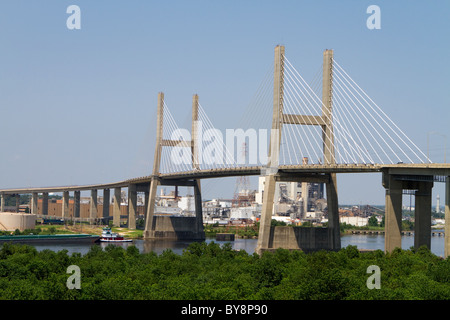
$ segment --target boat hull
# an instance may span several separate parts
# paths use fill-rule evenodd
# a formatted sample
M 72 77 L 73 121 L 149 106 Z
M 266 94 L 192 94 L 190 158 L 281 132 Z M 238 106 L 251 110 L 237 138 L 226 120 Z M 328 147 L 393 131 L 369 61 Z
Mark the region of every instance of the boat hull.
M 40 235 L 18 236 L 0 236 L 0 244 L 5 243 L 37 244 L 66 243 L 68 244 L 83 243 L 93 243 L 98 242 L 101 237 L 100 236 L 79 234 L 75 235 L 65 235 Z
M 112 243 L 123 242 L 132 242 L 132 239 L 104 239 L 102 238 L 98 241 L 103 242 L 108 242 Z

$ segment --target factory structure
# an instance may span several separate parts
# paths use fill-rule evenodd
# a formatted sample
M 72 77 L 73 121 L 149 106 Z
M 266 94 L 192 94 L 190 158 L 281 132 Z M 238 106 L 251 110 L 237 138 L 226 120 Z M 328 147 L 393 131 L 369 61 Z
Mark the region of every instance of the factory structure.
M 275 217 L 288 217 L 292 220 L 321 220 L 323 216 L 324 212 L 327 208 L 327 203 L 325 198 L 324 200 L 324 185 L 320 183 L 294 182 L 277 182 L 275 192 L 273 213 Z M 258 191 L 255 195 L 255 202 L 262 206 L 264 191 L 264 185 L 265 181 L 264 177 L 260 177 L 259 182 Z
M 275 195 L 274 210 L 273 219 L 285 222 L 291 224 L 299 225 L 303 222 L 307 221 L 316 222 L 323 222 L 327 207 L 326 199 L 324 199 L 324 186 L 320 183 L 292 182 L 278 182 Z M 264 191 L 264 177 L 259 177 L 258 182 L 258 190 L 242 189 L 236 192 L 232 199 L 213 199 L 202 202 L 203 219 L 204 223 L 209 224 L 213 224 L 217 223 L 222 225 L 233 224 L 239 225 L 246 224 L 252 224 L 260 220 Z M 173 190 L 167 195 L 163 188 L 157 197 L 156 208 L 155 213 L 164 215 L 195 216 L 195 203 L 193 195 L 177 196 Z
M 273 219 L 285 222 L 289 224 L 301 225 L 304 221 L 315 222 L 325 222 L 326 218 L 327 202 L 324 198 L 324 183 L 294 182 L 277 182 L 274 200 L 273 215 Z M 223 201 L 215 200 L 203 203 L 203 213 L 205 222 L 219 222 L 225 224 L 225 220 L 232 224 L 247 223 L 251 223 L 259 220 L 261 214 L 264 192 L 265 177 L 259 177 L 258 182 L 258 190 L 250 190 L 246 177 L 240 177 L 237 182 L 234 197 L 231 201 Z M 303 158 L 303 164 L 308 164 L 308 158 Z

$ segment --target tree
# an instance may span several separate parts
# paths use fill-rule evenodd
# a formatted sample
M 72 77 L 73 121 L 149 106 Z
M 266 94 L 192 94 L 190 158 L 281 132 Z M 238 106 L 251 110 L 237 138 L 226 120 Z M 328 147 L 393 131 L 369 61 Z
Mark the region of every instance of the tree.
M 385 215 L 384 217 L 383 215 L 382 220 L 380 223 L 380 227 L 385 227 Z
M 414 223 L 412 221 L 408 220 L 402 220 L 402 230 L 414 230 Z
M 372 227 L 376 227 L 378 226 L 378 222 L 377 218 L 373 215 L 368 219 L 368 225 Z
M 272 219 L 271 222 L 271 226 L 286 226 L 287 224 L 283 221 L 279 221 L 275 219 Z

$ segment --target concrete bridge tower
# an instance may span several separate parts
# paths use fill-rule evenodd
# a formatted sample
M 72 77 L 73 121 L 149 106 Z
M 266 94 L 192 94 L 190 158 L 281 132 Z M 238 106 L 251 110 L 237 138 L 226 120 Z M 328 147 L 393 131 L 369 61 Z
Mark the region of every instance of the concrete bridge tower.
M 283 113 L 284 91 L 284 56 L 285 50 L 284 46 L 276 46 L 275 50 L 274 71 L 273 106 L 272 128 L 270 139 L 268 167 L 265 173 L 265 184 L 258 242 L 256 251 L 260 253 L 265 250 L 275 249 L 278 242 L 283 248 L 302 249 L 330 249 L 335 250 L 340 249 L 340 242 L 337 185 L 336 173 L 313 174 L 301 174 L 283 173 L 278 170 L 281 137 L 283 124 L 310 125 L 316 125 L 322 127 L 323 157 L 325 165 L 335 164 L 334 136 L 333 129 L 332 100 L 333 58 L 333 50 L 325 50 L 323 56 L 322 114 L 318 116 L 310 115 L 295 115 Z M 326 188 L 328 207 L 328 227 L 324 234 L 314 234 L 319 229 L 312 228 L 292 231 L 292 228 L 283 230 L 279 227 L 271 227 L 276 181 L 289 181 L 326 183 Z M 316 238 L 326 238 L 320 245 Z M 302 232 L 305 234 L 298 234 L 294 232 Z
M 192 108 L 192 128 L 191 141 L 171 140 L 163 138 L 164 110 L 164 93 L 158 93 L 157 118 L 157 129 L 153 168 L 149 191 L 148 203 L 145 222 L 144 239 L 167 238 L 179 239 L 200 240 L 204 239 L 201 192 L 200 183 L 200 179 L 186 180 L 176 180 L 178 179 L 165 180 L 160 177 L 160 167 L 162 151 L 162 147 L 190 147 L 192 152 L 192 163 L 193 169 L 198 169 L 197 127 L 198 115 L 198 95 L 193 95 Z M 183 186 L 189 186 L 194 188 L 195 208 L 195 217 L 155 217 L 155 205 L 157 189 L 158 185 Z

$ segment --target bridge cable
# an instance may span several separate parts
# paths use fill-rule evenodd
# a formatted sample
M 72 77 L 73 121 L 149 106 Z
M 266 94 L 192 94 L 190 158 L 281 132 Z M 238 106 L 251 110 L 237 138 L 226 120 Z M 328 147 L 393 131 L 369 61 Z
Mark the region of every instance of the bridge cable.
M 323 105 L 319 98 L 312 90 L 307 83 L 300 74 L 292 65 L 287 58 L 284 60 L 288 62 L 288 69 L 291 68 L 295 71 L 294 76 L 300 84 L 302 86 L 303 90 L 300 90 L 300 89 L 296 83 L 295 83 L 297 87 L 300 91 L 305 97 L 311 105 L 311 102 L 310 97 L 314 103 L 320 108 Z M 322 133 L 331 140 L 332 136 L 331 137 L 331 132 L 325 132 L 322 126 L 320 126 L 322 130 Z M 340 153 L 339 148 L 336 147 L 335 142 L 333 142 L 333 146 L 335 147 L 335 152 L 337 151 L 339 156 L 342 158 L 342 156 Z M 326 117 L 329 122 L 333 123 L 332 119 L 327 115 Z M 311 94 L 311 92 L 320 102 L 321 103 L 317 102 Z M 325 143 L 325 146 L 331 154 L 330 146 L 329 148 Z M 305 95 L 303 91 L 304 89 L 308 94 L 309 98 Z M 335 159 L 335 163 L 336 161 L 336 156 L 334 153 L 333 156 Z M 306 84 L 306 86 L 309 90 L 308 91 L 305 87 Z M 302 81 L 301 81 L 297 78 L 299 77 Z M 298 77 L 296 75 L 297 73 Z M 304 86 L 303 83 L 305 84 Z
M 349 92 L 364 109 L 366 112 L 367 110 L 365 107 L 353 93 L 349 89 L 343 82 L 343 84 L 347 90 L 346 92 L 342 87 L 340 83 L 340 81 L 342 81 L 339 76 L 338 73 L 335 73 L 336 79 L 340 80 L 335 82 L 345 93 L 350 99 L 353 103 L 354 105 L 363 116 L 378 136 L 382 139 L 385 144 L 397 158 L 400 162 L 402 160 L 401 159 L 392 148 L 390 145 L 384 138 L 380 133 L 374 126 L 372 123 L 361 110 L 351 97 L 348 95 L 347 91 Z M 381 127 L 383 131 L 387 134 L 385 130 L 380 126 L 379 122 L 375 119 L 371 113 L 367 112 L 372 118 L 376 123 L 377 125 Z M 378 142 L 377 138 L 375 140 L 379 146 L 383 151 L 388 158 L 392 163 L 392 161 L 385 151 Z M 397 145 L 398 147 L 397 143 L 393 142 Z
M 307 123 L 306 119 L 307 114 L 314 114 L 308 106 L 308 105 L 299 93 L 292 83 L 293 81 L 295 85 L 295 82 L 292 78 L 288 72 L 284 74 L 288 77 L 286 77 L 286 83 L 288 84 L 287 89 L 288 97 L 289 97 L 288 101 L 292 101 L 293 114 L 299 115 L 303 123 Z M 311 119 L 306 127 L 309 132 L 309 136 L 305 131 L 305 125 L 300 125 L 300 126 L 304 133 L 308 141 L 308 146 L 312 147 L 316 157 L 319 159 L 322 158 L 316 153 L 316 147 L 320 149 L 321 142 L 317 140 L 318 135 L 313 133 L 313 131 L 317 131 L 312 125 Z M 309 137 L 310 136 L 313 138 L 316 146 L 315 148 Z M 299 107 L 304 106 L 307 108 L 307 111 L 302 107 L 300 111 Z M 300 92 L 302 92 L 298 86 L 296 85 Z M 292 97 L 291 97 L 290 90 L 292 90 Z M 301 101 L 301 102 L 296 98 L 298 97 Z M 307 97 L 303 94 L 308 101 Z M 297 128 L 298 130 L 298 126 L 294 126 Z M 309 150 L 308 152 L 310 157 Z M 293 100 L 295 100 L 295 104 Z
M 392 120 L 374 101 L 370 98 L 364 90 L 360 88 L 357 84 L 337 62 L 334 63 L 338 66 L 338 68 L 348 77 L 344 79 L 354 88 L 353 86 L 347 78 L 349 78 L 356 86 L 373 104 L 395 127 L 421 154 L 426 157 L 425 155 L 409 138 Z M 395 130 L 393 130 L 391 126 L 386 122 L 384 118 L 380 116 L 376 110 L 368 103 L 356 89 L 354 89 L 364 100 L 374 112 L 376 112 L 378 116 L 382 119 L 385 124 L 389 126 L 389 127 L 402 142 L 407 146 L 422 163 L 424 162 L 410 146 L 399 136 Z

